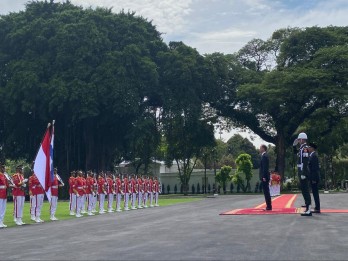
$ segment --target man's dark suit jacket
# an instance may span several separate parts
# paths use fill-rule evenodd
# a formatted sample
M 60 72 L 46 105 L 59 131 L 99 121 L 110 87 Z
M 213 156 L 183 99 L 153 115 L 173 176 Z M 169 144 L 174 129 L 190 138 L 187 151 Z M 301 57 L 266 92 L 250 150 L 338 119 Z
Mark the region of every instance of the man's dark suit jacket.
M 318 157 L 315 151 L 310 155 L 308 163 L 309 177 L 311 181 L 314 181 L 319 182 L 320 178 L 320 174 L 319 161 Z
M 269 168 L 269 158 L 267 153 L 265 152 L 261 157 L 260 167 L 259 172 L 259 177 L 261 181 L 262 181 L 264 177 L 265 179 L 268 183 L 270 179 Z

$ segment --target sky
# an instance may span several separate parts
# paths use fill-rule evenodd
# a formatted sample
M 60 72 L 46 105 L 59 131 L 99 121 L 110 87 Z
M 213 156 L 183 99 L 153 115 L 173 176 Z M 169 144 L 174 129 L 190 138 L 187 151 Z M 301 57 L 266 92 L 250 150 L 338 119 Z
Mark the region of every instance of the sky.
M 74 4 L 92 8 L 99 6 L 110 8 L 115 12 L 123 11 L 133 11 L 151 21 L 162 34 L 163 40 L 167 43 L 171 41 L 182 41 L 186 44 L 196 49 L 202 54 L 217 52 L 227 53 L 235 53 L 249 41 L 255 38 L 268 39 L 274 31 L 281 28 L 291 27 L 328 26 L 348 26 L 348 0 L 70 0 Z M 25 9 L 26 0 L 0 0 L 0 14 L 7 14 L 11 12 L 17 12 Z M 223 132 L 220 137 L 225 141 L 237 131 Z M 257 146 L 264 142 L 253 134 L 253 143 Z M 250 133 L 241 133 L 242 136 L 250 138 Z M 215 137 L 219 138 L 221 134 L 217 132 Z M 63 2 L 58 0 L 54 2 Z

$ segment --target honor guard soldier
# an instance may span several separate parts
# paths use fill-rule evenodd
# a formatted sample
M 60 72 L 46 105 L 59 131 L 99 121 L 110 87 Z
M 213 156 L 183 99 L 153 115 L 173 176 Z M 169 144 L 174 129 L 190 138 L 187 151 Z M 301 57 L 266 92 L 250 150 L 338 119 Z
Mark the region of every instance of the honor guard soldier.
M 31 189 L 33 198 L 32 202 L 32 206 L 34 209 L 34 211 L 30 213 L 33 214 L 34 214 L 34 221 L 37 223 L 45 222 L 40 218 L 41 216 L 41 212 L 43 204 L 45 191 L 44 190 L 40 183 L 40 182 L 34 172 L 32 172 L 32 176 L 31 177 L 29 186 Z M 30 217 L 33 219 L 33 216 Z
M 133 174 L 130 182 L 131 188 L 131 198 L 132 196 L 131 203 L 131 209 L 134 210 L 138 208 L 135 207 L 136 201 L 137 187 L 136 178 L 135 180 L 135 175 Z
M 87 205 L 87 213 L 89 216 L 93 216 L 94 214 L 92 213 L 94 198 L 94 178 L 92 177 L 92 173 L 91 171 L 87 171 L 86 186 Z
M 0 164 L 0 228 L 5 228 L 8 226 L 3 223 L 3 222 L 6 211 L 7 197 L 7 189 L 9 186 L 8 180 L 7 179 L 5 175 L 5 166 L 2 164 Z
M 94 213 L 98 212 L 96 210 L 97 201 L 98 197 L 97 198 L 98 193 L 98 189 L 97 174 L 95 173 L 93 173 L 93 181 L 92 192 L 93 196 L 92 207 L 92 211 L 90 212 Z
M 84 182 L 82 178 L 83 173 L 81 172 L 83 171 L 78 171 L 78 175 L 76 179 L 75 177 L 74 193 L 76 194 L 76 217 L 82 217 L 81 213 L 83 201 L 83 198 L 85 194 L 84 187 Z
M 35 176 L 31 175 L 28 180 L 28 187 L 30 199 L 30 212 L 31 220 L 34 221 L 35 221 L 35 216 L 36 198 L 36 189 L 33 188 L 33 181 L 34 177 Z
M 76 194 L 74 192 L 75 181 L 76 177 L 76 173 L 75 171 L 71 171 L 71 175 L 68 182 L 69 183 L 69 187 L 70 203 L 69 205 L 70 215 L 75 215 L 76 209 Z
M 153 202 L 153 200 L 155 189 L 153 178 L 151 175 L 149 182 L 149 188 L 150 202 L 150 206 L 151 208 L 154 207 Z
M 116 201 L 116 212 L 120 212 L 122 211 L 121 208 L 121 198 L 123 193 L 122 188 L 122 183 L 120 178 L 120 174 L 119 173 L 116 177 L 115 184 Z
M 308 163 L 309 175 L 309 180 L 311 187 L 313 196 L 315 203 L 315 207 L 313 211 L 311 212 L 316 213 L 321 213 L 320 208 L 319 188 L 318 188 L 320 180 L 320 171 L 319 160 L 316 151 L 317 147 L 315 143 L 310 143 L 309 146 L 309 159 Z
M 297 139 L 293 142 L 294 148 L 298 144 L 300 145 L 298 153 L 298 162 L 297 166 L 298 172 L 298 176 L 300 181 L 301 189 L 304 199 L 306 208 L 304 213 L 301 214 L 301 216 L 312 216 L 311 209 L 311 197 L 309 191 L 309 183 L 308 185 L 309 179 L 308 163 L 309 155 L 309 149 L 307 143 L 306 145 L 307 139 L 307 135 L 304 133 L 300 133 Z
M 112 209 L 114 194 L 114 183 L 113 179 L 112 174 L 113 173 L 109 172 L 108 171 L 106 180 L 107 188 L 107 209 L 108 213 L 110 213 L 114 212 L 113 207 Z
M 144 208 L 148 208 L 147 203 L 148 199 L 149 185 L 149 177 L 147 176 L 148 177 L 143 177 L 143 185 L 144 189 L 143 200 L 143 204 Z
M 21 165 L 16 167 L 16 172 L 13 176 L 13 178 L 14 186 L 12 191 L 13 195 L 14 207 L 14 220 L 17 225 L 23 225 L 26 224 L 22 221 L 24 204 L 25 200 L 25 192 L 26 182 L 29 180 L 24 178 L 23 172 L 23 168 Z
M 158 207 L 159 205 L 159 198 L 160 188 L 160 184 L 157 177 L 155 177 L 154 185 L 155 189 L 155 207 Z
M 137 184 L 138 196 L 138 209 L 142 209 L 143 207 L 142 208 L 143 197 L 144 189 L 143 185 L 144 187 L 143 181 L 140 175 L 137 180 Z
M 58 192 L 59 187 L 63 187 L 64 185 L 64 183 L 60 177 L 57 172 L 57 168 L 54 168 L 54 176 L 51 187 L 51 193 L 50 212 L 50 220 L 54 221 L 58 220 L 55 216 L 56 211 L 58 202 Z
M 99 173 L 98 182 L 98 186 L 99 204 L 99 214 L 104 214 L 105 212 L 104 206 L 105 198 L 106 192 L 107 194 L 106 187 L 106 181 L 104 177 L 104 173 L 102 172 Z
M 87 213 L 86 208 L 87 195 L 85 191 L 86 191 L 86 186 L 87 188 L 86 182 L 85 173 L 81 171 L 82 173 L 81 179 L 82 179 L 84 191 L 84 194 L 82 198 L 82 205 L 81 214 L 85 214 Z
M 123 180 L 124 196 L 124 210 L 128 211 L 129 209 L 129 201 L 130 185 L 128 179 L 128 178 L 126 175 Z

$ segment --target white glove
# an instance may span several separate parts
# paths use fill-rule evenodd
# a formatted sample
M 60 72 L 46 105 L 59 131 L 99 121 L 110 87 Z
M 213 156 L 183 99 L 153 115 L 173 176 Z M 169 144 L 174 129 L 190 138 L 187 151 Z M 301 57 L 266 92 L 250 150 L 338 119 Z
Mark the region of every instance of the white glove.
M 306 176 L 302 175 L 300 176 L 302 180 L 306 179 Z
M 293 146 L 297 146 L 298 144 L 298 139 L 295 139 L 293 143 Z
M 26 184 L 24 184 L 21 186 L 25 188 L 26 186 Z
M 23 181 L 25 184 L 28 180 L 29 179 L 24 179 Z

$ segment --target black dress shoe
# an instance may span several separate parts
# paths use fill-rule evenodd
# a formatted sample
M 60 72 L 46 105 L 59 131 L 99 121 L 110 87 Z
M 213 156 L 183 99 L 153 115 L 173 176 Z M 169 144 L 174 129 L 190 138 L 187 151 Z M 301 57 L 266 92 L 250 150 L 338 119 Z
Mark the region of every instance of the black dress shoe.
M 321 211 L 317 209 L 315 209 L 310 212 L 314 213 L 321 213 Z
M 265 211 L 266 210 L 267 211 L 271 211 L 273 209 L 270 207 L 266 207 Z

